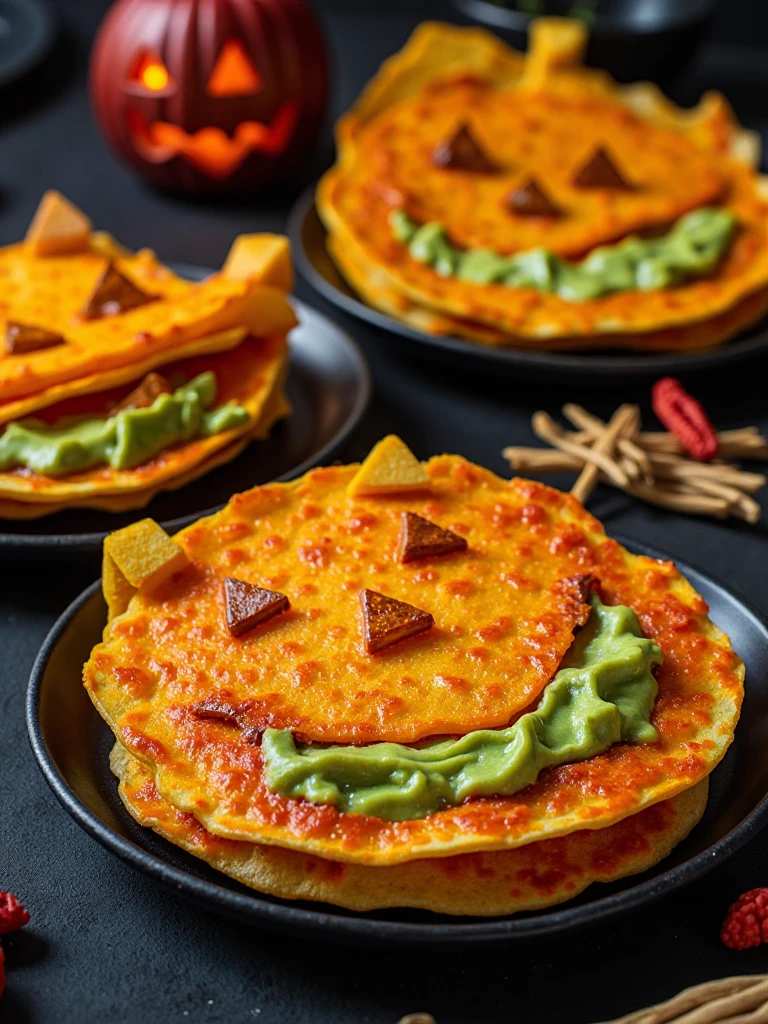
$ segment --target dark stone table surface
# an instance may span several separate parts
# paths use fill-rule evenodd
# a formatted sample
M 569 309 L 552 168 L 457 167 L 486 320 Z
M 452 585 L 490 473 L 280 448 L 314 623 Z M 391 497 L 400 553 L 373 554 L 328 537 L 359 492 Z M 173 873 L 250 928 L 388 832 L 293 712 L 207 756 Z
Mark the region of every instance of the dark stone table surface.
M 97 846 L 59 807 L 39 773 L 27 742 L 23 710 L 26 684 L 35 653 L 58 613 L 99 571 L 95 564 L 16 564 L 0 565 L 0 886 L 20 894 L 34 916 L 28 929 L 5 940 L 9 971 L 8 991 L 0 1003 L 0 1021 L 49 1023 L 254 1022 L 269 1024 L 394 1024 L 406 1011 L 429 1010 L 441 1024 L 591 1024 L 668 996 L 686 985 L 727 974 L 768 970 L 768 948 L 737 955 L 720 947 L 718 929 L 727 904 L 747 887 L 768 883 L 768 835 L 764 834 L 699 884 L 608 927 L 553 941 L 451 954 L 346 948 L 255 931 L 193 908 Z M 44 188 L 57 187 L 129 246 L 151 245 L 164 259 L 219 266 L 235 233 L 282 227 L 296 190 L 224 205 L 196 203 L 159 194 L 144 186 L 107 151 L 89 114 L 85 76 L 87 48 L 105 4 L 102 0 L 57 0 L 65 32 L 46 68 L 0 96 L 0 238 L 5 243 L 21 236 Z M 531 443 L 530 416 L 540 406 L 555 412 L 565 400 L 575 400 L 605 415 L 626 398 L 647 404 L 647 392 L 618 379 L 611 388 L 593 392 L 576 382 L 566 390 L 457 372 L 333 311 L 300 282 L 298 295 L 342 322 L 364 346 L 375 375 L 375 396 L 367 418 L 342 455 L 360 458 L 383 433 L 397 431 L 422 458 L 439 451 L 457 451 L 503 473 L 502 446 Z M 665 515 L 615 492 L 599 490 L 590 505 L 610 530 L 644 541 L 708 570 L 768 614 L 766 528 Z M 377 14 L 366 4 L 345 5 L 325 18 L 338 67 L 333 110 L 343 110 L 382 59 L 399 46 L 418 19 L 419 5 L 382 6 Z M 725 88 L 745 122 L 764 129 L 768 84 L 761 54 L 747 46 L 718 47 L 715 39 L 680 88 L 692 100 L 706 86 Z M 736 372 L 685 381 L 704 399 L 720 428 L 756 423 L 768 431 L 764 359 Z

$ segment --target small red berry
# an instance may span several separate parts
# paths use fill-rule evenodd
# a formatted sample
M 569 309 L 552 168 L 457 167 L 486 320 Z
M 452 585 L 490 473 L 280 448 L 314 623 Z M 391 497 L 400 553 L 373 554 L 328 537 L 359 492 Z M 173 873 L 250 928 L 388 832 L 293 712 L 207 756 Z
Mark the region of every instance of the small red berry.
M 0 935 L 7 934 L 16 930 L 25 925 L 30 920 L 30 915 L 12 894 L 0 891 Z
M 757 946 L 768 941 L 768 888 L 760 887 L 748 891 L 741 895 L 728 911 L 721 932 L 721 940 L 726 947 L 741 950 Z

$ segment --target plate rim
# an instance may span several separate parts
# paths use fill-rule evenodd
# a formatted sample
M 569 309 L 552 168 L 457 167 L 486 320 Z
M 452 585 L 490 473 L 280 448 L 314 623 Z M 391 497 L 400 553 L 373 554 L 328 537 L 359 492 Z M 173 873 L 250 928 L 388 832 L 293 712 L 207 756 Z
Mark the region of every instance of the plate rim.
M 341 448 L 360 423 L 370 403 L 373 391 L 373 381 L 371 369 L 360 345 L 346 329 L 319 310 L 292 295 L 291 301 L 299 316 L 306 314 L 320 318 L 333 328 L 355 367 L 361 385 L 350 411 L 337 433 L 318 451 L 270 482 L 285 482 L 302 475 L 310 469 L 325 461 Z M 0 557 L 3 553 L 42 552 L 53 549 L 60 553 L 65 552 L 75 553 L 98 549 L 110 530 L 83 533 L 15 534 L 0 531 Z M 224 505 L 219 504 L 183 516 L 163 520 L 161 525 L 169 532 L 174 533 L 196 521 L 220 510 Z M 210 274 L 214 272 L 207 268 L 177 263 L 172 267 L 187 274 L 191 272 Z
M 5 0 L 9 5 L 23 11 L 25 16 L 29 17 L 33 33 L 31 43 L 4 66 L 0 66 L 0 88 L 5 88 L 21 79 L 43 61 L 50 51 L 57 34 L 58 24 L 56 16 L 50 4 L 44 0 Z
M 131 840 L 117 834 L 74 794 L 49 753 L 40 723 L 40 702 L 47 663 L 66 629 L 102 586 L 99 578 L 75 598 L 59 616 L 46 637 L 34 661 L 26 694 L 25 711 L 28 736 L 36 762 L 55 797 L 72 818 L 106 849 L 134 868 L 164 883 L 189 902 L 256 927 L 270 927 L 286 933 L 309 933 L 312 937 L 321 930 L 326 938 L 339 943 L 361 942 L 382 947 L 397 943 L 412 948 L 458 948 L 553 937 L 614 919 L 621 914 L 646 907 L 701 878 L 740 849 L 768 824 L 768 790 L 746 816 L 719 840 L 687 860 L 629 888 L 574 907 L 549 908 L 524 917 L 512 915 L 468 923 L 453 915 L 438 915 L 428 923 L 372 919 L 368 914 L 337 913 L 300 907 L 254 890 L 244 893 L 199 877 L 166 861 Z M 768 621 L 753 604 L 730 586 L 682 559 L 672 558 L 683 575 L 698 577 L 737 603 L 743 613 L 768 644 Z M 618 533 L 610 536 L 636 553 L 667 560 L 672 557 L 653 546 Z
M 319 295 L 341 310 L 379 329 L 451 354 L 455 357 L 472 362 L 477 370 L 523 370 L 542 379 L 578 375 L 585 381 L 593 384 L 606 383 L 622 375 L 629 375 L 638 379 L 711 370 L 755 357 L 768 351 L 768 322 L 759 334 L 692 353 L 633 354 L 607 355 L 597 352 L 589 354 L 590 365 L 585 365 L 583 354 L 564 352 L 538 352 L 521 349 L 490 346 L 445 335 L 431 335 L 374 308 L 359 298 L 341 291 L 318 270 L 303 244 L 303 229 L 308 217 L 314 214 L 320 219 L 315 200 L 316 182 L 303 191 L 292 207 L 287 220 L 286 233 L 290 240 L 296 265 L 302 276 Z

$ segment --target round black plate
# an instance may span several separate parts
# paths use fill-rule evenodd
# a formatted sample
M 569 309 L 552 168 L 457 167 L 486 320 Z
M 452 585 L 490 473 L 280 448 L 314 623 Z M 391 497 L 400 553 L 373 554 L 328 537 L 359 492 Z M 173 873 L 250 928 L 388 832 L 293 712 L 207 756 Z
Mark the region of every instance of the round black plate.
M 703 875 L 747 842 L 768 820 L 768 625 L 729 590 L 691 567 L 677 564 L 710 605 L 712 618 L 728 635 L 747 665 L 746 698 L 734 745 L 712 776 L 708 808 L 699 826 L 665 861 L 647 873 L 606 885 L 596 884 L 562 908 L 498 919 L 459 918 L 404 910 L 358 914 L 324 905 L 282 901 L 258 894 L 234 882 L 135 823 L 120 803 L 107 760 L 114 738 L 93 707 L 81 683 L 81 667 L 100 638 L 107 617 L 98 582 L 89 588 L 64 612 L 45 641 L 33 669 L 27 697 L 27 724 L 34 753 L 49 785 L 63 806 L 88 833 L 124 860 L 169 885 L 195 904 L 258 926 L 345 942 L 433 947 L 489 943 L 549 935 L 603 920 L 646 904 Z M 659 553 L 631 543 L 633 549 L 660 558 Z
M 388 332 L 396 338 L 414 341 L 438 350 L 435 354 L 440 360 L 519 378 L 565 382 L 581 377 L 594 384 L 614 382 L 618 377 L 653 378 L 719 367 L 768 351 L 768 320 L 752 327 L 743 335 L 720 347 L 698 353 L 640 354 L 604 352 L 563 353 L 492 347 L 452 337 L 432 335 L 410 326 L 367 305 L 344 279 L 328 253 L 326 243 L 327 233 L 315 206 L 313 186 L 300 197 L 289 216 L 288 231 L 297 265 L 302 274 L 321 295 L 341 309 Z
M 0 0 L 0 86 L 5 86 L 30 70 L 43 59 L 52 44 L 55 32 L 54 19 L 49 7 L 38 0 Z
M 314 465 L 328 460 L 342 444 L 360 420 L 368 404 L 371 388 L 370 375 L 365 359 L 353 340 L 323 315 L 298 301 L 294 303 L 301 323 L 290 335 L 291 361 L 287 392 L 294 414 L 276 425 L 265 440 L 250 444 L 237 458 L 177 491 L 160 494 L 143 509 L 119 514 L 89 510 L 70 510 L 32 521 L 2 521 L 0 536 L 0 553 L 61 554 L 99 550 L 106 534 L 146 515 L 154 517 L 171 533 L 226 503 L 232 494 L 274 479 L 283 480 L 298 476 Z M 180 268 L 190 277 L 202 275 L 193 268 Z

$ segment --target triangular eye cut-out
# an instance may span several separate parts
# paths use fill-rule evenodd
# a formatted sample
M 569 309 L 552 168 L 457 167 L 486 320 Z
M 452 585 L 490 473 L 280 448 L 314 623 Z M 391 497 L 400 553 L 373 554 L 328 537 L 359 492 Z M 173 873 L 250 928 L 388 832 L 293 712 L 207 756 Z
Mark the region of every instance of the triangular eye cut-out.
M 462 123 L 452 137 L 440 143 L 432 153 L 432 162 L 438 167 L 451 170 L 459 170 L 477 173 L 492 173 L 497 171 L 498 167 L 491 161 L 473 135 L 468 125 Z
M 632 186 L 625 178 L 608 153 L 604 148 L 598 147 L 589 159 L 579 170 L 574 178 L 574 184 L 581 188 L 598 188 L 620 190 L 631 190 Z
M 288 610 L 291 606 L 288 597 L 280 592 L 272 591 L 233 577 L 226 577 L 224 583 L 227 625 L 232 636 L 238 637 L 269 619 Z
M 131 79 L 153 92 L 163 91 L 173 86 L 172 80 L 169 71 L 159 56 L 153 52 L 146 51 L 140 55 L 135 65 Z
M 399 561 L 405 563 L 425 558 L 466 551 L 467 547 L 466 539 L 451 531 L 443 528 L 432 522 L 411 512 L 405 511 L 401 517 L 401 530 L 398 548 Z
M 37 326 L 9 320 L 7 323 L 5 347 L 8 354 L 23 354 L 46 349 L 64 344 L 65 340 L 62 335 Z
M 363 616 L 363 632 L 366 651 L 371 655 L 391 645 L 429 629 L 435 624 L 431 614 L 406 603 L 372 590 L 365 589 L 359 594 Z
M 82 312 L 85 319 L 92 320 L 125 312 L 156 300 L 157 296 L 146 293 L 121 273 L 110 260 L 95 286 Z
M 260 76 L 241 41 L 237 39 L 231 39 L 224 44 L 207 84 L 207 91 L 210 96 L 217 97 L 252 94 L 261 91 L 262 81 Z

